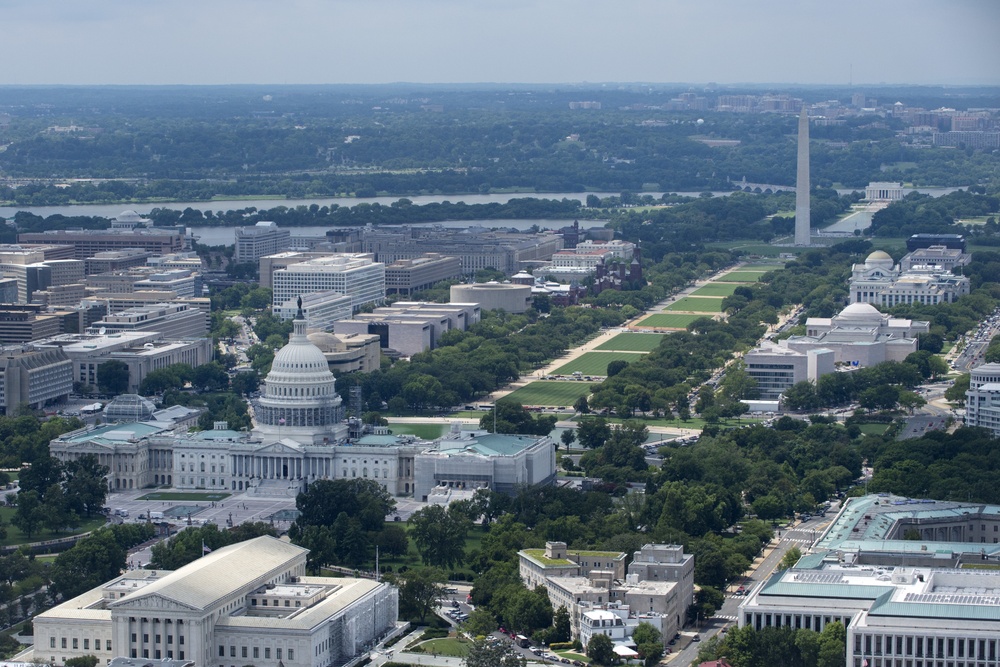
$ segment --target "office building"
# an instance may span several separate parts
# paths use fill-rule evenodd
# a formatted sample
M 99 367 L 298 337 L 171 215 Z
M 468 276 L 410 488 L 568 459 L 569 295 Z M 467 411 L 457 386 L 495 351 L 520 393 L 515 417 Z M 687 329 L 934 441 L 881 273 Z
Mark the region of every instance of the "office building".
M 875 251 L 868 256 L 863 264 L 855 264 L 852 268 L 852 276 L 849 283 L 850 303 L 867 303 L 887 308 L 902 304 L 922 304 L 931 305 L 955 302 L 959 297 L 970 293 L 970 281 L 968 277 L 955 275 L 937 265 L 912 265 L 908 271 L 894 264 L 892 258 L 883 251 Z M 942 256 L 947 256 L 947 249 L 939 246 Z M 913 251 L 924 256 L 929 250 L 918 250 Z
M 524 268 L 547 261 L 564 246 L 562 236 L 549 232 L 530 234 L 497 232 L 478 227 L 455 229 L 440 227 L 418 227 L 404 226 L 392 228 L 365 227 L 363 234 L 364 252 L 373 253 L 377 261 L 390 264 L 401 260 L 418 258 L 430 252 L 460 258 L 463 274 L 472 275 L 480 269 L 492 268 L 511 275 Z
M 23 404 L 38 410 L 50 403 L 67 398 L 73 389 L 72 364 L 68 357 L 59 350 L 43 350 L 20 347 L 0 348 L 0 407 L 7 416 L 14 415 Z
M 743 359 L 747 374 L 755 380 L 759 400 L 775 400 L 796 383 L 809 380 L 815 383 L 821 376 L 835 371 L 835 354 L 831 349 L 821 348 L 798 351 L 764 340 L 759 346 L 747 352 Z
M 180 253 L 174 253 L 158 257 L 147 257 L 146 264 L 161 270 L 180 269 L 195 272 L 200 272 L 203 268 L 202 260 L 198 254 L 194 252 L 184 252 Z
M 73 258 L 83 260 L 103 252 L 137 248 L 148 252 L 152 255 L 162 255 L 181 251 L 190 248 L 190 240 L 181 232 L 170 229 L 146 228 L 130 229 L 86 230 L 56 230 L 22 233 L 18 235 L 18 242 L 40 245 L 50 245 L 71 246 L 73 250 Z
M 857 667 L 935 667 L 945 665 L 997 665 L 1000 640 L 1000 617 L 995 613 L 1000 600 L 1000 576 L 994 570 L 975 568 L 1000 554 L 1000 507 L 979 504 L 910 499 L 882 494 L 847 499 L 842 510 L 806 555 L 794 567 L 776 573 L 749 593 L 739 612 L 739 626 L 805 628 L 821 632 L 830 622 L 839 621 L 847 628 L 846 665 Z
M 42 306 L 34 304 L 26 305 L 6 305 L 0 306 L 0 344 L 12 344 L 28 342 L 61 333 L 61 322 L 59 317 L 46 311 Z
M 397 631 L 398 595 L 395 587 L 370 579 L 306 577 L 307 549 L 267 535 L 217 549 L 175 571 L 135 569 L 35 617 L 34 659 L 53 665 L 64 665 L 68 659 L 94 654 L 102 666 L 118 656 L 141 661 L 190 660 L 196 665 L 273 664 L 288 667 L 327 667 L 363 661 L 370 647 Z
M 412 302 L 397 302 L 391 306 L 378 308 L 370 313 L 360 313 L 349 319 L 334 322 L 334 332 L 340 335 L 356 335 L 371 334 L 380 336 L 380 344 L 383 349 L 407 357 L 436 348 L 441 336 L 452 329 L 465 330 L 480 320 L 481 309 L 478 304 L 462 303 L 441 304 Z
M 943 246 L 931 246 L 927 248 L 919 248 L 907 254 L 900 260 L 899 269 L 904 272 L 908 272 L 912 270 L 936 270 L 952 272 L 954 268 L 967 265 L 971 260 L 971 254 L 963 252 L 962 250 L 950 248 Z
M 337 292 L 351 297 L 353 311 L 368 303 L 380 304 L 385 298 L 385 265 L 379 262 L 375 262 L 371 254 L 342 253 L 325 257 L 311 259 L 273 271 L 273 306 L 279 307 L 286 302 L 313 292 Z
M 369 373 L 380 368 L 381 356 L 380 336 L 373 334 L 336 334 L 323 331 L 321 332 L 310 332 L 308 336 L 309 340 L 320 349 L 327 361 L 328 366 L 331 371 L 338 374 L 353 372 Z
M 333 331 L 335 321 L 351 318 L 354 309 L 351 297 L 335 291 L 308 292 L 301 296 L 301 307 L 298 297 L 290 299 L 273 309 L 275 316 L 283 320 L 290 320 L 296 317 L 300 307 L 307 323 L 307 328 L 323 331 Z
M 334 256 L 342 253 L 331 251 L 287 251 L 261 257 L 258 262 L 259 266 L 259 285 L 268 288 L 273 288 L 273 272 L 285 268 L 291 265 L 301 263 L 308 260 L 324 258 Z
M 166 339 L 184 339 L 205 337 L 209 330 L 209 315 L 188 303 L 161 303 L 121 311 L 108 315 L 88 328 L 88 333 L 97 334 L 135 331 L 158 332 Z
M 570 615 L 572 636 L 583 642 L 594 634 L 595 628 L 618 628 L 621 646 L 640 622 L 648 622 L 660 631 L 666 642 L 684 625 L 687 609 L 694 600 L 694 556 L 683 553 L 683 547 L 678 545 L 647 544 L 633 554 L 633 562 L 625 569 L 626 553 L 607 551 L 569 550 L 564 542 L 549 541 L 543 549 L 526 549 L 519 552 L 519 574 L 526 587 L 543 586 L 548 592 L 553 608 L 565 607 Z M 610 612 L 614 618 L 601 614 L 592 612 Z
M 212 342 L 210 338 L 194 338 L 187 340 L 165 340 L 159 331 L 125 331 L 112 333 L 82 333 L 57 335 L 32 342 L 33 347 L 43 350 L 48 349 L 60 350 L 72 363 L 72 381 L 88 386 L 97 386 L 97 370 L 100 365 L 111 359 L 127 364 L 129 377 L 128 392 L 136 393 L 142 382 L 149 373 L 175 363 L 189 364 L 193 368 L 212 361 Z
M 122 250 L 99 252 L 84 260 L 86 275 L 124 271 L 132 267 L 145 266 L 149 258 L 153 257 L 153 254 L 146 250 L 138 248 L 127 248 Z
M 985 363 L 971 370 L 970 377 L 970 387 L 966 394 L 966 405 L 965 422 L 966 426 L 986 428 L 996 436 L 1000 436 L 1000 364 L 994 363 Z
M 438 253 L 428 253 L 423 256 L 411 259 L 400 259 L 386 266 L 386 294 L 400 294 L 411 295 L 416 291 L 427 289 L 442 281 L 459 279 L 462 275 L 462 267 L 461 260 L 457 257 L 445 256 Z
M 238 263 L 257 262 L 261 257 L 274 254 L 289 249 L 291 242 L 291 230 L 279 228 L 275 222 L 267 221 L 262 221 L 251 227 L 237 227 L 235 237 L 235 248 L 234 261 Z

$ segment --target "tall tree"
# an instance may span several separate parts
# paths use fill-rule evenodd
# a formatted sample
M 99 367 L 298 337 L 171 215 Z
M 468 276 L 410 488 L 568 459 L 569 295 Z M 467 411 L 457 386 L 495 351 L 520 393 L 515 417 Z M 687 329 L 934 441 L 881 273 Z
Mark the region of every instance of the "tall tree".
M 606 666 L 615 664 L 616 660 L 616 656 L 612 640 L 607 635 L 601 634 L 595 634 L 590 640 L 586 648 L 587 655 L 592 661 L 598 665 Z
M 71 598 L 99 585 L 119 575 L 126 565 L 126 551 L 118 542 L 110 530 L 99 530 L 57 557 L 52 567 L 52 580 L 54 589 L 65 598 Z
M 527 663 L 526 659 L 511 644 L 504 642 L 491 642 L 484 638 L 474 641 L 465 660 L 465 667 L 525 667 Z
M 320 480 L 310 484 L 307 490 L 299 494 L 296 500 L 296 505 L 301 514 L 296 522 L 300 528 L 309 525 L 332 525 L 341 512 L 346 512 L 348 516 L 357 518 L 363 530 L 378 531 L 383 527 L 386 517 L 395 509 L 395 501 L 385 488 L 372 479 L 352 478 L 353 479 Z
M 396 578 L 395 582 L 399 589 L 399 600 L 401 611 L 409 617 L 417 618 L 422 624 L 445 593 L 445 584 L 447 578 L 444 572 L 436 568 L 413 568 Z
M 465 540 L 471 524 L 468 518 L 459 511 L 444 508 L 439 505 L 430 505 L 412 514 L 409 521 L 414 542 L 424 562 L 432 566 L 449 568 L 463 562 L 465 558 Z
M 129 385 L 129 367 L 124 362 L 117 360 L 109 360 L 97 366 L 97 381 L 99 389 L 104 393 L 115 395 L 127 392 Z

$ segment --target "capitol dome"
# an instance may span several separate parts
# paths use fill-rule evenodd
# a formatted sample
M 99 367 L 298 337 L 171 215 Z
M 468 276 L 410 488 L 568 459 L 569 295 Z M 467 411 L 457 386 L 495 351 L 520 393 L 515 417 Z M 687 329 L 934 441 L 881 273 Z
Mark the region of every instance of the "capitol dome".
M 287 439 L 306 444 L 332 443 L 346 436 L 346 426 L 340 424 L 343 418 L 342 401 L 335 388 L 335 378 L 321 349 L 314 344 L 306 334 L 306 321 L 302 314 L 301 309 L 293 322 L 293 329 L 288 343 L 275 354 L 270 371 L 264 381 L 263 395 L 253 403 L 254 410 L 255 430 L 266 442 Z

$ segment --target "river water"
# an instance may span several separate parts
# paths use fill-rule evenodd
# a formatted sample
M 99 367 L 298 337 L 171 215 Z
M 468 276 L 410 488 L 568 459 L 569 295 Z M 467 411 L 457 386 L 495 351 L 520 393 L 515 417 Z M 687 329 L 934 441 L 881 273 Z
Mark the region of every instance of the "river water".
M 388 205 L 404 197 L 396 196 L 361 198 L 341 197 L 302 199 L 250 199 L 189 202 L 161 202 L 137 204 L 87 204 L 52 206 L 0 207 L 0 217 L 11 218 L 17 211 L 25 211 L 44 217 L 57 214 L 69 216 L 98 216 L 112 218 L 126 210 L 132 210 L 146 216 L 153 208 L 168 208 L 180 211 L 189 207 L 203 212 L 208 210 L 217 211 L 237 210 L 253 207 L 259 210 L 265 210 L 281 206 L 292 208 L 301 205 L 329 206 L 335 204 L 341 206 L 352 207 L 361 203 Z M 583 202 L 590 193 L 602 197 L 617 196 L 621 193 L 584 192 L 580 193 L 513 193 L 446 195 L 421 195 L 406 197 L 415 204 L 450 202 L 463 202 L 467 204 L 504 203 L 517 198 L 531 198 L 560 200 L 567 199 Z M 658 199 L 664 193 L 652 192 L 648 194 Z M 697 196 L 701 193 L 676 193 L 682 195 Z M 713 192 L 717 197 L 731 193 L 725 192 Z

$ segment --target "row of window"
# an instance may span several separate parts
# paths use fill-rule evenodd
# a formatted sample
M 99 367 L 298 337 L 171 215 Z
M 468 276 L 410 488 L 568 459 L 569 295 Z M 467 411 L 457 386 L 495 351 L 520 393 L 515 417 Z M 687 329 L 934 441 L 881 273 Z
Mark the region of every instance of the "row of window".
M 251 647 L 243 646 L 240 649 L 240 658 L 246 658 L 251 657 L 254 659 L 260 659 L 260 647 L 255 646 Z M 283 648 L 274 648 L 275 660 L 283 660 Z M 269 647 L 264 647 L 263 652 L 264 659 L 271 659 L 273 650 Z M 229 645 L 229 657 L 237 657 L 237 647 L 234 645 Z M 288 647 L 287 652 L 287 658 L 289 661 L 294 660 L 294 649 Z M 220 644 L 218 648 L 219 657 L 226 657 L 225 646 Z M 247 653 L 251 652 L 252 656 Z
M 90 650 L 90 638 L 82 638 L 82 644 L 83 650 Z M 72 649 L 79 649 L 80 638 L 72 637 L 71 644 Z M 93 639 L 94 650 L 101 651 L 101 639 Z M 60 648 L 65 649 L 70 648 L 67 646 L 68 641 L 66 637 L 62 637 L 60 641 Z M 105 651 L 112 651 L 111 639 L 105 640 Z M 56 648 L 56 636 L 50 637 L 50 648 Z
M 866 655 L 899 655 L 919 657 L 940 658 L 948 657 L 988 659 L 992 661 L 997 659 L 997 639 L 976 639 L 957 637 L 932 637 L 912 636 L 859 634 L 854 637 L 854 653 Z
M 154 643 L 157 644 L 161 643 L 161 634 L 154 634 Z M 142 633 L 143 643 L 149 643 L 149 639 L 150 635 L 147 633 Z M 166 637 L 166 644 L 173 644 L 173 635 L 168 634 Z M 178 644 L 182 645 L 185 643 L 185 639 L 183 635 L 178 635 Z M 137 642 L 137 633 L 131 633 L 131 641 L 133 644 Z
M 254 597 L 251 601 L 251 606 L 258 606 L 258 600 Z M 265 598 L 261 600 L 261 606 L 268 606 L 268 599 Z M 290 607 L 290 601 L 286 599 L 284 602 L 284 607 Z M 280 606 L 279 600 L 275 600 L 272 606 L 276 607 Z M 295 607 L 301 607 L 301 601 L 297 600 L 295 602 Z

